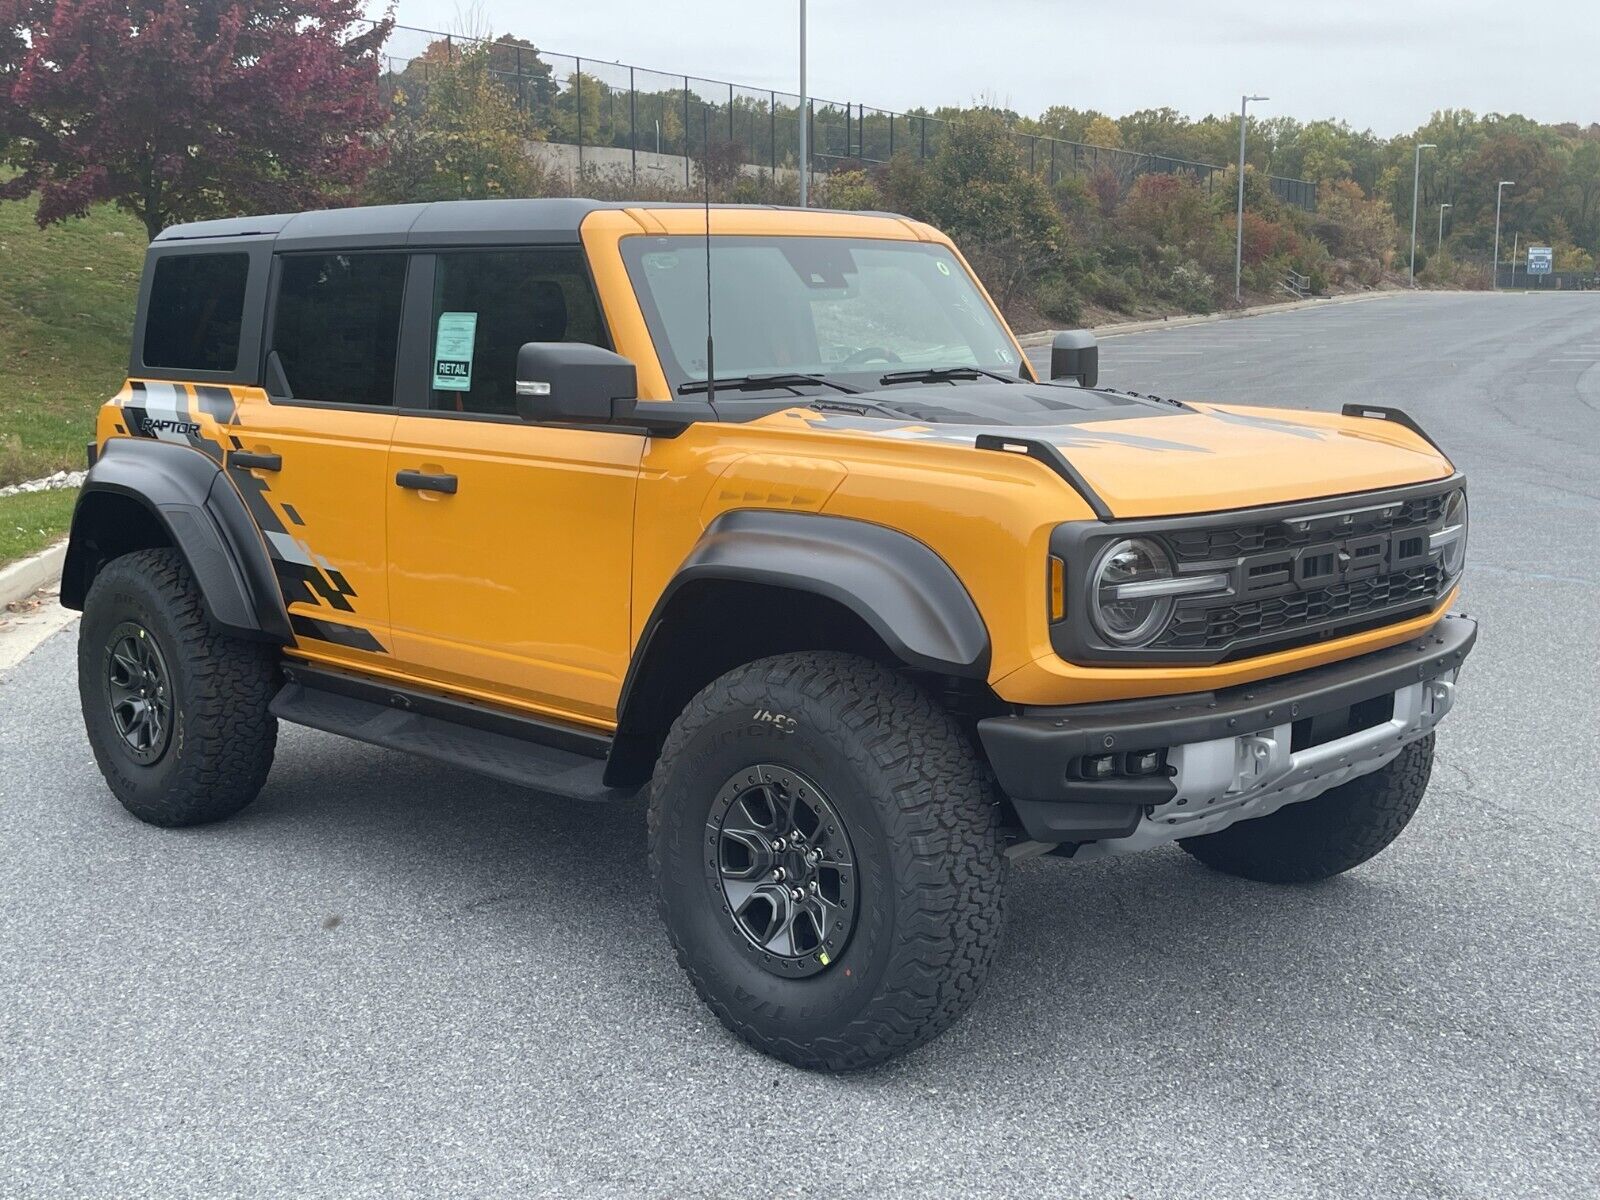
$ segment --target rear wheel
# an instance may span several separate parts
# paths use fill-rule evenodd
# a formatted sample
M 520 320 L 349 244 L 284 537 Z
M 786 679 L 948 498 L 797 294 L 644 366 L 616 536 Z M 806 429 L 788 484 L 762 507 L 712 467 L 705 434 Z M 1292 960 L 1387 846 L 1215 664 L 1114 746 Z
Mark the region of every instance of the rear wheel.
M 973 1002 L 993 959 L 1002 927 L 1003 864 L 994 794 L 963 732 L 921 689 L 876 663 L 838 653 L 804 653 L 769 658 L 735 670 L 701 691 L 676 722 L 663 749 L 650 800 L 650 856 L 659 905 L 679 961 L 702 998 L 728 1028 L 758 1049 L 805 1068 L 840 1070 L 867 1066 L 919 1045 L 943 1030 Z
M 1433 758 L 1434 738 L 1432 734 L 1407 745 L 1396 758 L 1377 771 L 1351 781 L 1310 800 L 1292 804 L 1264 817 L 1244 821 L 1212 834 L 1179 841 L 1180 846 L 1204 864 L 1225 873 L 1263 882 L 1295 883 L 1321 880 L 1349 870 L 1383 851 L 1410 822 L 1427 788 Z
M 119 801 L 139 819 L 161 826 L 193 825 L 228 817 L 250 802 L 265 781 L 275 750 L 276 722 L 267 709 L 278 678 L 273 647 L 228 636 L 211 624 L 197 586 L 178 551 L 152 548 L 118 558 L 99 571 L 86 597 L 78 648 L 79 691 L 87 734 L 101 772 Z

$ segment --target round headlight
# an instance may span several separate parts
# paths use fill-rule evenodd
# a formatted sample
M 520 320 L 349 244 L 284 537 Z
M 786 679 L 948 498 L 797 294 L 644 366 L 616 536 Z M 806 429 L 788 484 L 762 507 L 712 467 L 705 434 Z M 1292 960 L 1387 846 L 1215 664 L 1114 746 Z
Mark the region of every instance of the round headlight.
M 1160 544 L 1147 538 L 1132 538 L 1113 543 L 1102 552 L 1095 565 L 1090 589 L 1094 599 L 1091 611 L 1096 628 L 1105 639 L 1120 645 L 1138 645 L 1149 641 L 1167 624 L 1175 600 L 1160 589 L 1143 586 L 1173 580 L 1174 572 L 1171 557 Z
M 1464 566 L 1467 545 L 1468 525 L 1468 506 L 1464 490 L 1455 490 L 1446 501 L 1442 529 L 1433 537 L 1441 551 L 1441 570 L 1446 581 L 1454 580 L 1461 572 Z

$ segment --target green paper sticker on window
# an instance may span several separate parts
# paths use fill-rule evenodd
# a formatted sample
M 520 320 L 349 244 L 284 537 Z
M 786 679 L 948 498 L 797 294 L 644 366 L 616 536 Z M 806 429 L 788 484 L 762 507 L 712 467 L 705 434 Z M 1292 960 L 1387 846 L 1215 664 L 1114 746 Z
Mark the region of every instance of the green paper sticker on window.
M 435 351 L 432 387 L 437 390 L 470 391 L 477 312 L 444 312 L 439 315 Z

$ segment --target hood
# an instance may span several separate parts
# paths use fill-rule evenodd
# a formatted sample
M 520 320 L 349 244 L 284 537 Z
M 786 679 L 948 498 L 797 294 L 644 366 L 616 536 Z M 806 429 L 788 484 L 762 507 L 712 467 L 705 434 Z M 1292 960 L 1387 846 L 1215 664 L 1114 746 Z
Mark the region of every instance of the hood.
M 1237 509 L 1375 490 L 1448 477 L 1454 468 L 1431 444 L 1407 428 L 1385 421 L 1306 411 L 1179 403 L 1136 394 L 1058 385 L 996 382 L 907 386 L 824 399 L 822 410 L 789 410 L 814 428 L 888 439 L 975 447 L 980 434 L 1053 444 L 1116 517 L 1145 517 Z

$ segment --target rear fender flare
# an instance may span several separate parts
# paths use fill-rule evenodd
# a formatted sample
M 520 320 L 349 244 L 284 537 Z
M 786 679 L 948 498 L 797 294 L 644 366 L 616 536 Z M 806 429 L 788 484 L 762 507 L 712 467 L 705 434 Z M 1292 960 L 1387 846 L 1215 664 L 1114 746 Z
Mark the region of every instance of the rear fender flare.
M 289 644 L 293 636 L 267 551 L 238 493 L 212 458 L 185 445 L 139 438 L 111 438 L 88 474 L 76 507 L 63 572 L 61 602 L 68 608 L 81 609 L 100 559 L 100 544 L 115 533 L 107 524 L 125 503 L 136 503 L 156 521 L 183 556 L 201 591 L 209 614 L 218 625 L 236 635 Z

